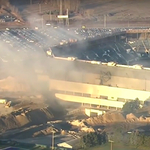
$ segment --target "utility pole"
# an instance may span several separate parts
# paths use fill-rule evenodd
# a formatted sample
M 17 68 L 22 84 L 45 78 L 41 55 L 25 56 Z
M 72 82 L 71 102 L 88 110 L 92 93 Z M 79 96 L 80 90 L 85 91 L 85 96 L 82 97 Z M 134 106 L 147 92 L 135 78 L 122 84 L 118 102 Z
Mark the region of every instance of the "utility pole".
M 113 150 L 113 144 L 112 143 L 114 142 L 111 142 L 111 150 Z
M 129 22 L 129 17 L 128 19 L 128 29 L 130 25 Z
M 113 142 L 115 141 L 110 140 L 109 141 L 111 145 L 110 146 L 110 150 L 113 150 Z
M 50 9 L 49 13 L 49 17 L 50 21 L 52 20 L 51 11 Z
M 66 25 L 69 26 L 69 13 L 67 8 L 67 14 L 68 18 L 66 20 Z
M 43 14 L 42 17 L 41 21 L 42 25 L 42 29 L 43 29 L 44 23 Z
M 132 14 L 128 14 L 128 29 L 130 26 L 130 15 Z
M 54 150 L 54 130 L 52 133 L 52 150 Z
M 12 21 L 12 13 L 11 15 L 11 23 Z
M 62 0 L 60 0 L 60 15 L 62 15 Z
M 39 13 L 41 13 L 41 2 L 39 5 Z
M 49 9 L 49 19 L 51 22 L 52 19 L 51 12 L 52 14 L 51 9 L 51 1 L 49 4 L 50 9 L 49 7 L 50 11 Z
M 63 5 L 62 0 L 60 0 L 60 10 L 59 15 L 62 15 L 63 11 L 62 12 L 63 7 L 62 9 Z M 59 23 L 62 23 L 63 21 L 64 20 L 60 18 L 59 21 Z
M 108 27 L 107 26 L 107 17 L 105 13 L 104 18 L 104 28 Z

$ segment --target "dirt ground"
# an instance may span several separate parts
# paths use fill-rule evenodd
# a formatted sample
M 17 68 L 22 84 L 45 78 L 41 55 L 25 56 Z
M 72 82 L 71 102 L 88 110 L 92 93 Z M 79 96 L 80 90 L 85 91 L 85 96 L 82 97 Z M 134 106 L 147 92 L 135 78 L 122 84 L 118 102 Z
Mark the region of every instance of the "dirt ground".
M 144 20 L 149 20 L 150 22 L 149 11 L 149 7 L 150 1 L 148 0 L 141 0 L 143 1 L 137 0 L 92 0 L 94 1 L 88 0 L 81 0 L 81 4 L 80 8 L 82 8 L 84 13 L 88 18 L 93 17 L 103 18 L 105 14 L 106 15 L 109 17 L 106 19 L 111 20 L 139 20 L 137 21 Z
M 109 28 L 118 28 L 123 27 L 121 28 L 128 27 L 149 27 L 150 21 L 150 14 L 149 9 L 150 1 L 148 0 L 92 0 L 94 1 L 88 0 L 81 0 L 80 3 L 79 11 L 74 17 L 70 18 L 70 27 L 75 27 L 77 28 L 83 26 L 81 25 L 85 25 L 89 28 L 93 28 L 97 27 L 102 28 L 104 27 L 104 22 L 106 23 L 106 27 Z M 29 14 L 25 17 L 27 18 L 32 15 L 38 15 L 38 9 L 33 5 L 29 10 L 28 6 L 25 7 L 25 11 L 29 12 Z M 24 24 L 9 23 L 9 27 L 13 28 L 17 26 L 19 27 L 24 26 L 28 27 L 29 26 L 29 22 L 25 22 Z M 0 28 L 5 28 L 6 24 L 1 24 Z M 51 4 L 46 4 L 50 5 L 51 8 Z M 44 10 L 41 11 L 44 12 Z M 47 21 L 49 20 L 44 20 Z
M 81 0 L 80 9 L 80 15 L 75 16 L 74 18 L 73 25 L 71 22 L 71 26 L 75 26 L 80 27 L 78 26 L 86 25 L 87 28 L 98 28 L 96 27 L 103 28 L 117 28 L 136 27 L 148 27 L 150 22 L 150 17 L 149 9 L 150 1 L 148 0 L 141 0 L 143 1 L 135 0 L 92 0 L 94 1 L 88 0 Z
M 0 104 L 0 117 L 2 115 L 6 115 L 11 113 L 13 110 L 13 108 L 12 107 L 8 108 L 5 108 L 5 104 Z
M 149 150 L 149 148 L 142 147 L 136 148 L 132 146 L 133 147 L 129 146 L 126 146 L 118 143 L 114 143 L 113 145 L 113 149 L 118 150 L 136 150 L 134 149 L 139 150 Z M 98 149 L 105 150 L 109 150 L 110 148 L 110 144 L 111 143 L 107 144 L 101 146 L 93 147 L 86 150 L 100 150 Z

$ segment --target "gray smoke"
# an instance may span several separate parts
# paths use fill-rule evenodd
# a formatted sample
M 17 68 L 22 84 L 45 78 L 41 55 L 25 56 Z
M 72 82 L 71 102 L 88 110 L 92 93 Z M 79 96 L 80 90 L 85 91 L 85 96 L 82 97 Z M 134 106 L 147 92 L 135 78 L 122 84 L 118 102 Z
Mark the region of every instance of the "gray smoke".
M 8 29 L 0 33 L 0 59 L 1 71 L 3 74 L 3 78 L 9 77 L 9 76 L 13 77 L 18 80 L 18 82 L 29 84 L 33 91 L 35 91 L 44 85 L 40 85 L 37 81 L 38 76 L 37 76 L 36 72 L 41 72 L 45 75 L 48 71 L 50 76 L 51 70 L 50 66 L 55 67 L 55 71 L 58 66 L 58 73 L 61 72 L 65 71 L 69 67 L 73 69 L 73 66 L 66 64 L 62 65 L 65 67 L 61 68 L 60 69 L 59 64 L 55 63 L 53 65 L 53 61 L 48 59 L 46 52 L 48 50 L 54 46 L 58 45 L 62 42 L 71 40 L 69 39 L 74 39 L 81 40 L 82 38 L 78 35 L 75 34 L 74 30 L 69 30 L 62 27 L 45 27 L 45 24 L 41 30 L 41 16 L 36 15 L 28 17 L 28 20 L 30 23 L 32 29 L 36 29 L 37 30 L 23 29 Z

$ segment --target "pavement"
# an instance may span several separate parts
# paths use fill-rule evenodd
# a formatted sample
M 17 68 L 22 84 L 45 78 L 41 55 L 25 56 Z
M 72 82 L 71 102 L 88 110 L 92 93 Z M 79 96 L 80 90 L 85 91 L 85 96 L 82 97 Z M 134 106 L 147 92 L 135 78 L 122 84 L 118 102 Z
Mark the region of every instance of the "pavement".
M 50 146 L 52 145 L 52 137 L 50 134 L 49 136 L 39 137 L 33 138 L 29 138 L 21 140 L 17 139 L 13 139 L 13 141 L 22 143 L 35 144 L 43 145 Z M 70 135 L 54 135 L 54 140 L 56 145 L 57 144 L 70 141 L 74 139 L 74 137 Z

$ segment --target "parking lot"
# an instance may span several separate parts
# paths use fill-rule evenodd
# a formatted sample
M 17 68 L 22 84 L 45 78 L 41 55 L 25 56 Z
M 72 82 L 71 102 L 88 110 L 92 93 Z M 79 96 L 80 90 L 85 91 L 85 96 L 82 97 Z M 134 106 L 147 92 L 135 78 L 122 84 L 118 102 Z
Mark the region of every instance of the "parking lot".
M 26 63 L 29 62 L 35 58 L 39 60 L 47 55 L 46 52 L 50 50 L 54 56 L 59 57 L 74 57 L 83 60 L 109 62 L 113 61 L 122 64 L 128 64 L 129 61 L 134 61 L 138 57 L 135 51 L 131 47 L 128 43 L 124 42 L 107 42 L 101 43 L 97 41 L 92 43 L 91 45 L 84 42 L 88 39 L 104 37 L 114 35 L 112 34 L 120 33 L 126 31 L 126 29 L 101 29 L 97 28 L 89 29 L 82 28 L 78 29 L 72 29 L 57 27 L 48 27 L 44 29 L 38 29 L 34 30 L 28 29 L 8 29 L 7 27 L 5 31 L 0 31 L 0 59 L 1 63 L 6 64 L 9 62 L 16 63 L 25 61 Z M 71 44 L 78 42 L 80 43 L 75 46 L 70 46 Z M 59 49 L 58 45 L 63 47 Z
M 87 39 L 88 38 L 92 38 L 96 36 L 102 36 L 108 34 L 108 35 L 112 34 L 112 30 L 108 30 L 92 29 L 85 30 L 87 29 L 65 29 L 58 27 L 52 27 L 54 28 L 41 29 L 37 30 L 25 29 L 7 29 L 4 31 L 0 31 L 0 41 L 1 39 L 0 46 L 1 50 L 0 51 L 0 60 L 5 63 L 9 61 L 13 61 L 14 62 L 18 61 L 22 61 L 23 58 L 27 58 L 30 56 L 35 56 L 36 54 L 40 54 L 54 46 L 67 44 L 70 42 L 74 42 Z M 118 30 L 114 31 L 113 32 L 118 32 Z

